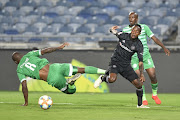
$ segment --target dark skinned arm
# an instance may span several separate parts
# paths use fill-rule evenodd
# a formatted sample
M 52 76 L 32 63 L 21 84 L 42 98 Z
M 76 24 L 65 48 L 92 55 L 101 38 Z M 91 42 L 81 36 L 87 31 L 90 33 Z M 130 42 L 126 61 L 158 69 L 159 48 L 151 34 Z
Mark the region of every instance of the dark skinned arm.
M 63 43 L 62 45 L 58 47 L 54 47 L 46 48 L 41 50 L 41 55 L 45 55 L 44 54 L 53 52 L 57 50 L 63 49 L 64 47 L 69 45 L 69 43 Z
M 22 83 L 22 90 L 24 97 L 25 103 L 21 106 L 28 106 L 28 90 L 26 81 L 25 79 Z
M 119 31 L 115 30 L 119 28 L 119 26 L 114 26 L 110 28 L 110 32 L 114 34 L 115 35 L 118 33 L 118 32 Z
M 170 55 L 170 51 L 166 48 L 160 40 L 155 36 L 155 35 L 151 37 L 152 40 L 153 38 L 153 40 L 157 45 L 161 46 L 164 50 L 165 53 L 167 53 L 165 54 L 169 56 Z
M 145 81 L 145 78 L 143 73 L 144 67 L 143 66 L 143 62 L 140 61 L 139 64 L 140 77 L 140 81 L 143 82 Z

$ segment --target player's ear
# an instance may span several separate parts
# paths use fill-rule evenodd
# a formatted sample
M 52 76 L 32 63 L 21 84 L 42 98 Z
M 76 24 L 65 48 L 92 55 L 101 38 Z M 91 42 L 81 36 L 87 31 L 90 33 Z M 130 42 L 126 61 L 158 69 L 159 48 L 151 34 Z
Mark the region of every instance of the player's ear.
M 19 64 L 18 61 L 13 61 L 17 64 Z
M 136 21 L 138 24 L 138 18 L 137 16 Z

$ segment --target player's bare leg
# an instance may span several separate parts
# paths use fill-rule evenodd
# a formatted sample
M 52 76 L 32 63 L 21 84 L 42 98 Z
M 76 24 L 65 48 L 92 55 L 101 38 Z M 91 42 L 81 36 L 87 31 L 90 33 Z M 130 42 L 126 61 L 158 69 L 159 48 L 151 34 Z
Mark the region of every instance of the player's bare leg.
M 73 66 L 73 73 L 76 72 L 77 73 L 81 73 L 94 74 L 105 74 L 105 70 L 95 67 L 91 66 L 87 66 L 83 68 L 81 68 Z
M 155 68 L 148 68 L 150 69 L 146 69 L 146 70 L 148 74 L 150 79 L 151 79 L 152 93 L 152 99 L 155 100 L 156 104 L 161 104 L 161 100 L 158 98 L 157 94 L 158 88 L 158 84 L 155 71 Z
M 80 67 L 73 66 L 73 75 L 75 75 L 71 78 L 67 79 L 67 83 L 71 84 L 75 84 L 74 83 L 81 75 L 81 74 L 85 73 L 92 74 L 105 74 L 105 70 L 91 66 L 87 66 L 83 68 L 78 68 Z

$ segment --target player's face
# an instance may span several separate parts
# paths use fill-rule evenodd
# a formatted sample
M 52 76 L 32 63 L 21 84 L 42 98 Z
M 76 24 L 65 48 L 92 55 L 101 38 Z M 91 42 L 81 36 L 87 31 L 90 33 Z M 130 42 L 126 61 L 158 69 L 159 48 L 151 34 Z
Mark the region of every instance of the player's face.
M 137 39 L 140 34 L 140 28 L 137 26 L 136 26 L 132 28 L 131 34 L 131 38 L 135 39 L 136 37 Z
M 132 26 L 136 24 L 137 24 L 137 19 L 138 21 L 137 15 L 135 13 L 131 13 L 129 16 L 130 27 L 131 26 Z

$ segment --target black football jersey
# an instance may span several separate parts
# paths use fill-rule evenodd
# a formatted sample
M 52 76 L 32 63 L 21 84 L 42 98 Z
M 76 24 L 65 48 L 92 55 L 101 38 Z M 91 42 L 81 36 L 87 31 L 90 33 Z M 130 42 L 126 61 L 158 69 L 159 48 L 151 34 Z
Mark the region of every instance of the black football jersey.
M 113 54 L 111 58 L 112 61 L 117 62 L 118 62 L 118 64 L 125 66 L 130 64 L 132 55 L 136 52 L 138 56 L 139 60 L 139 61 L 143 61 L 143 46 L 141 42 L 138 38 L 136 39 L 131 39 L 131 34 L 127 33 L 124 33 L 120 32 L 115 35 L 119 38 L 119 41 Z

